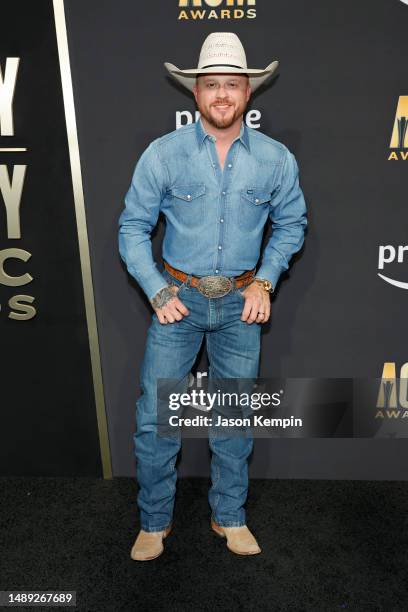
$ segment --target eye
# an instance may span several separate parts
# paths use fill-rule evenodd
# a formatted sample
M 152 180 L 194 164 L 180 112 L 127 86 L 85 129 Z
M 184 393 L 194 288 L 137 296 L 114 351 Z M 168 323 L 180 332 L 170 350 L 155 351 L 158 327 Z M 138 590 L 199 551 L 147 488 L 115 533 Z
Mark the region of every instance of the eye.
M 213 88 L 215 84 L 214 82 L 207 82 L 206 87 L 209 88 Z
M 235 88 L 237 85 L 237 83 L 235 82 L 230 82 L 229 85 L 231 88 Z

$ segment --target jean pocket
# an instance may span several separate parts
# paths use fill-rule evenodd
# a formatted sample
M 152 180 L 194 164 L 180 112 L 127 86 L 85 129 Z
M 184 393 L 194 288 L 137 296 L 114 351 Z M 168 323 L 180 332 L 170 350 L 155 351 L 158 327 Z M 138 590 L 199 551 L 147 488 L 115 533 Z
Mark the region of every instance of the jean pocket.
M 188 288 L 186 284 L 184 283 L 183 283 L 179 285 L 176 285 L 178 288 L 177 296 L 178 295 L 183 291 Z
M 179 297 L 183 294 L 184 296 L 185 292 L 189 292 L 189 288 L 185 282 L 183 282 L 175 280 L 175 282 L 171 284 L 173 284 L 173 286 L 177 287 L 178 291 L 177 289 L 176 295 Z

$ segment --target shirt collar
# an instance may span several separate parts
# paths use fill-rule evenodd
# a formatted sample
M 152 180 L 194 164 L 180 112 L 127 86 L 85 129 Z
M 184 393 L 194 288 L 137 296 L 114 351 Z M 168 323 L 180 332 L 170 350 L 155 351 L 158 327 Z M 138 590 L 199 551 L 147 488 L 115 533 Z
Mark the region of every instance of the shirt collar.
M 202 124 L 201 117 L 195 122 L 196 130 L 197 142 L 200 150 L 202 146 L 206 137 L 213 139 L 213 137 L 206 132 Z M 240 132 L 238 138 L 241 142 L 247 149 L 249 153 L 250 151 L 249 140 L 248 129 L 243 120 L 242 122 Z

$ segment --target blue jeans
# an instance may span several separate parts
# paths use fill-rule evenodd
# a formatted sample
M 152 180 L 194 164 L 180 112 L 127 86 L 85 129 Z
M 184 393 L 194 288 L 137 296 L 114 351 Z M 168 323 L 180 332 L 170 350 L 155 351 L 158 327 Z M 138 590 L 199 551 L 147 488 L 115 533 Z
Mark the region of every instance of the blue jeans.
M 173 323 L 161 324 L 155 312 L 152 316 L 141 371 L 141 397 L 137 400 L 135 444 L 136 468 L 139 491 L 137 499 L 141 518 L 141 528 L 149 532 L 160 531 L 166 528 L 172 520 L 176 489 L 177 475 L 175 465 L 181 442 L 180 437 L 163 437 L 157 434 L 157 379 L 163 378 L 185 380 L 186 388 L 189 374 L 205 336 L 209 367 L 208 378 L 256 378 L 258 374 L 261 324 L 241 321 L 241 315 L 245 301 L 240 289 L 235 288 L 223 297 L 208 299 L 195 288 L 190 286 L 189 277 L 184 284 L 175 279 L 165 270 L 163 274 L 170 281 L 180 287 L 178 296 L 190 311 L 189 315 Z M 225 437 L 211 434 L 212 426 L 209 433 L 209 442 L 212 453 L 211 466 L 211 486 L 208 497 L 213 519 L 219 526 L 228 527 L 245 525 L 245 505 L 248 489 L 248 459 L 253 447 L 253 435 Z

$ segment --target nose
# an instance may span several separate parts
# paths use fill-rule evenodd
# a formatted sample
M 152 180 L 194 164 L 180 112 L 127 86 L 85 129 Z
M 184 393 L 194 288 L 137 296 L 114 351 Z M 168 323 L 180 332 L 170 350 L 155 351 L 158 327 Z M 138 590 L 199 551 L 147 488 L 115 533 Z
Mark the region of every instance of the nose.
M 225 90 L 225 85 L 220 84 L 218 89 L 217 96 L 219 98 L 223 99 L 228 97 L 228 93 L 226 89 Z

